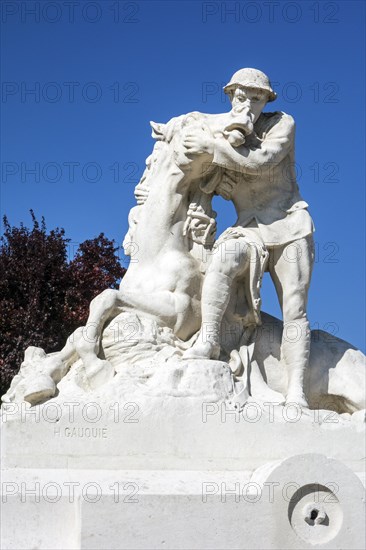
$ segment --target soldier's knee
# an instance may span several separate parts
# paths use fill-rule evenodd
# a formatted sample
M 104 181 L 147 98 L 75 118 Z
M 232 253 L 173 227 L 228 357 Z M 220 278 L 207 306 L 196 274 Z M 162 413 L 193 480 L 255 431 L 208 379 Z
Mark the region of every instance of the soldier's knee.
M 243 241 L 243 239 L 227 239 L 218 245 L 216 253 L 212 258 L 210 270 L 222 273 L 228 276 L 233 277 L 242 271 L 244 271 L 248 263 L 248 256 L 247 247 Z

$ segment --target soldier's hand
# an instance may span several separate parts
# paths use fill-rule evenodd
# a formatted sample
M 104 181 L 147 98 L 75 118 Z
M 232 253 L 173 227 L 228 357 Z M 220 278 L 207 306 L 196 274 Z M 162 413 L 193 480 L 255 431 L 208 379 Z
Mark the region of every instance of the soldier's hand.
M 210 132 L 202 128 L 198 128 L 189 130 L 183 139 L 183 145 L 186 149 L 186 153 L 191 154 L 201 154 L 205 153 L 208 154 L 213 155 L 214 149 L 214 139 Z
M 230 227 L 232 228 L 228 228 L 220 237 L 225 236 L 225 238 L 239 238 L 243 237 L 243 229 L 240 227 Z

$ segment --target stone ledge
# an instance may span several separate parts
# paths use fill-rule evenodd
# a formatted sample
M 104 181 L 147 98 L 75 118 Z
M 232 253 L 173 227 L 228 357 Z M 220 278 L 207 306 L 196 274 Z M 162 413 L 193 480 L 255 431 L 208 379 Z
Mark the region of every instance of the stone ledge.
M 363 548 L 364 524 L 363 488 L 359 478 L 341 463 L 317 454 L 306 454 L 267 464 L 255 471 L 237 471 L 91 470 L 11 469 L 3 471 L 3 513 L 2 548 L 6 550 L 35 548 L 42 549 L 109 549 L 114 550 L 191 549 L 250 550 L 309 549 L 314 548 L 332 550 L 357 550 Z M 310 518 L 314 516 L 319 519 L 318 524 Z M 19 529 L 19 516 L 22 520 L 22 529 Z

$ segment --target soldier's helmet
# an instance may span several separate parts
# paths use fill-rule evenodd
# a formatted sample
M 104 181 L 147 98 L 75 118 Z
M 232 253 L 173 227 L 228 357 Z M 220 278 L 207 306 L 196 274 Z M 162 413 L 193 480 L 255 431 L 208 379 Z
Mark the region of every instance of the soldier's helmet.
M 224 91 L 226 94 L 232 89 L 237 86 L 240 86 L 246 88 L 252 88 L 262 90 L 268 92 L 269 96 L 268 102 L 274 101 L 276 99 L 277 95 L 272 88 L 270 82 L 269 78 L 261 71 L 256 69 L 250 68 L 243 68 L 234 73 L 229 83 L 224 87 Z

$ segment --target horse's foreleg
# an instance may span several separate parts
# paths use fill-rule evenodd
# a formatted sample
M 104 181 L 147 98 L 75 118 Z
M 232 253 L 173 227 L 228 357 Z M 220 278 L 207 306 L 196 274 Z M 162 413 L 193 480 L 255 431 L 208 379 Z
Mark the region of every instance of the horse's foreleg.
M 69 337 L 65 345 L 60 352 L 48 354 L 40 363 L 36 373 L 26 378 L 23 382 L 23 398 L 33 405 L 43 401 L 55 395 L 57 385 L 66 374 L 71 364 L 80 357 L 84 365 L 90 386 L 94 388 L 104 383 L 114 375 L 114 370 L 111 364 L 98 358 L 100 338 L 105 323 L 114 314 L 116 306 L 121 303 L 119 291 L 108 289 L 96 297 L 90 304 L 90 313 L 86 326 L 77 328 Z
M 116 312 L 116 308 L 121 303 L 120 292 L 116 290 L 107 289 L 93 299 L 90 304 L 89 316 L 85 326 L 75 331 L 74 343 L 76 351 L 81 359 L 85 362 L 96 357 L 99 351 L 101 335 L 105 324 Z

